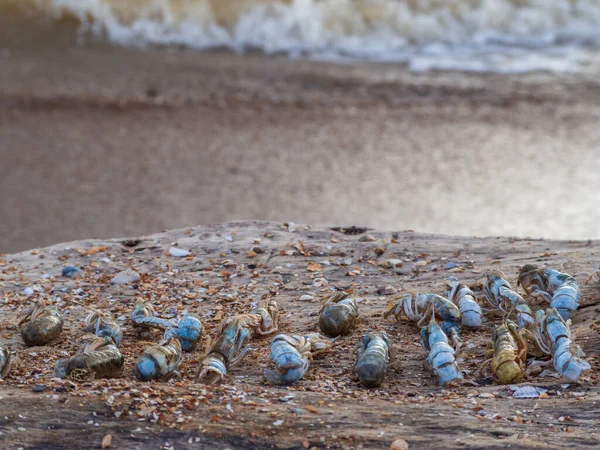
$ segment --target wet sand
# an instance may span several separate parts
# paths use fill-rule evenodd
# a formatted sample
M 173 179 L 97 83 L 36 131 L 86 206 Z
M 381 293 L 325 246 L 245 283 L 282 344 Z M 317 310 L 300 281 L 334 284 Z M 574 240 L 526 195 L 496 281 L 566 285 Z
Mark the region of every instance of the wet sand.
M 99 45 L 86 47 L 41 45 L 37 44 L 0 48 L 0 192 L 0 252 L 6 253 L 79 238 L 140 235 L 167 229 L 231 220 L 254 219 L 342 225 L 364 225 L 393 230 L 405 229 L 463 235 L 510 235 L 555 238 L 600 238 L 598 198 L 600 163 L 598 156 L 600 103 L 599 82 L 579 76 L 523 75 L 410 74 L 399 65 L 335 64 L 213 52 L 119 49 Z

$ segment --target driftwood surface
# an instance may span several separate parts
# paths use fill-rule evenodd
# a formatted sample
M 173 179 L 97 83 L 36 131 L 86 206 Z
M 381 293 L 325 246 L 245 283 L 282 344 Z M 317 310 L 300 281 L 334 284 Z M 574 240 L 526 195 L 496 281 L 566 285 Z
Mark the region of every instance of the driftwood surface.
M 139 238 L 77 241 L 0 257 L 0 338 L 17 353 L 11 373 L 0 385 L 0 448 L 100 448 L 104 437 L 111 434 L 111 448 L 208 448 L 212 449 L 263 448 L 388 448 L 395 439 L 404 439 L 412 448 L 598 448 L 600 442 L 599 338 L 597 325 L 600 309 L 600 288 L 583 284 L 597 266 L 600 241 L 556 241 L 508 238 L 454 237 L 403 231 L 397 233 L 355 229 L 355 235 L 323 227 L 265 222 L 236 222 L 177 230 Z M 382 318 L 392 292 L 404 290 L 443 293 L 445 276 L 453 275 L 476 288 L 487 268 L 500 268 L 514 285 L 518 269 L 526 263 L 543 264 L 572 274 L 582 285 L 581 306 L 571 326 L 593 369 L 579 384 L 569 383 L 549 369 L 520 383 L 548 388 L 546 398 L 514 399 L 508 386 L 493 384 L 489 373 L 479 374 L 493 325 L 501 322 L 502 317 L 491 317 L 479 331 L 463 331 L 464 348 L 460 359 L 466 382 L 449 388 L 441 388 L 432 374 L 422 366 L 426 353 L 420 348 L 418 329 L 412 322 Z M 317 330 L 319 298 L 334 288 L 343 288 L 359 295 L 360 325 L 349 335 L 339 339 L 331 352 L 314 360 L 305 378 L 290 388 L 265 385 L 261 373 L 268 365 L 270 338 L 252 340 L 253 351 L 217 387 L 197 383 L 196 376 L 209 334 L 213 336 L 223 316 L 247 312 L 257 303 L 274 296 L 281 308 L 281 332 L 301 334 Z M 152 302 L 161 317 L 175 316 L 185 310 L 199 314 L 205 323 L 205 336 L 199 349 L 184 356 L 179 375 L 167 382 L 137 382 L 131 368 L 149 341 L 158 341 L 160 334 L 136 331 L 128 318 L 137 298 Z M 111 379 L 57 380 L 53 374 L 56 360 L 75 353 L 88 306 L 110 311 L 121 320 L 124 331 L 123 353 L 126 359 L 122 376 Z M 382 388 L 367 390 L 351 378 L 357 343 L 368 330 L 386 330 L 394 342 L 400 368 L 390 369 Z M 65 315 L 65 331 L 49 346 L 25 348 L 16 325 L 16 317 L 35 296 L 53 301 Z M 134 286 L 110 285 L 111 277 L 128 266 L 142 273 L 142 281 Z M 84 278 L 72 279 L 60 276 L 66 264 L 83 268 Z M 179 258 L 167 254 L 173 244 L 190 251 L 192 256 Z M 390 258 L 402 259 L 402 267 L 384 268 L 381 263 Z M 23 292 L 28 286 L 35 290 L 29 299 Z M 314 300 L 299 300 L 309 294 Z

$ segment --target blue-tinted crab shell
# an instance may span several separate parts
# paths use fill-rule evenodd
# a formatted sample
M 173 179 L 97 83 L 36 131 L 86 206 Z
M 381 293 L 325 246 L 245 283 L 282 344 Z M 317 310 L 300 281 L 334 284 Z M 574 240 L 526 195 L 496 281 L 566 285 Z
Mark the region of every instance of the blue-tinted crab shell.
M 369 388 L 379 387 L 384 380 L 387 367 L 389 360 L 391 344 L 387 335 L 385 332 L 373 332 L 365 335 L 363 339 L 361 351 L 356 366 L 359 379 L 362 385 Z
M 154 379 L 161 379 L 168 378 L 179 366 L 182 355 L 182 350 L 178 339 L 173 338 L 162 345 L 152 344 L 147 348 L 142 356 L 138 360 L 134 368 L 134 373 L 137 378 L 142 381 L 146 381 Z
M 202 335 L 202 322 L 196 315 L 188 314 L 183 317 L 179 322 L 177 328 L 177 336 L 180 342 L 183 351 L 189 352 L 195 349 Z

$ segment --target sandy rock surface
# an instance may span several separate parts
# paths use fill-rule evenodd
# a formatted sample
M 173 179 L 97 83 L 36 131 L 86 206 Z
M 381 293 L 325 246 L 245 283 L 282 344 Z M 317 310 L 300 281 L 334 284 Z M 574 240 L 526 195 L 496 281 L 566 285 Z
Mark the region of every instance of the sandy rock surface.
M 17 353 L 11 373 L 0 385 L 0 429 L 3 448 L 81 448 L 100 448 L 108 442 L 111 448 L 344 448 L 387 449 L 396 439 L 407 441 L 410 448 L 597 448 L 600 444 L 599 335 L 600 287 L 583 285 L 598 263 L 599 241 L 555 241 L 502 238 L 464 238 L 400 231 L 396 233 L 347 228 L 341 230 L 268 222 L 237 222 L 177 230 L 140 238 L 78 241 L 0 257 L 0 339 Z M 582 284 L 582 303 L 571 328 L 593 369 L 576 384 L 566 382 L 549 369 L 520 383 L 548 389 L 540 399 L 513 399 L 510 387 L 493 384 L 489 373 L 479 374 L 493 325 L 502 319 L 491 317 L 478 332 L 463 330 L 464 347 L 458 361 L 465 373 L 465 383 L 442 389 L 423 363 L 426 355 L 419 345 L 418 329 L 413 323 L 382 318 L 392 293 L 403 290 L 443 293 L 445 276 L 454 275 L 471 286 L 483 304 L 482 290 L 477 290 L 487 268 L 501 268 L 514 285 L 519 267 L 527 263 L 542 264 L 570 273 Z M 209 335 L 213 336 L 223 316 L 246 312 L 272 296 L 281 308 L 281 332 L 301 333 L 317 331 L 319 299 L 333 288 L 342 288 L 359 296 L 360 325 L 350 334 L 337 340 L 332 351 L 315 360 L 303 380 L 288 388 L 265 385 L 261 372 L 268 366 L 269 338 L 252 340 L 253 351 L 217 386 L 206 386 L 195 381 Z M 129 316 L 137 298 L 152 303 L 161 317 L 176 318 L 186 311 L 198 314 L 205 324 L 205 335 L 199 349 L 184 356 L 179 375 L 167 382 L 138 383 L 131 372 L 134 362 L 149 342 L 159 341 L 160 334 L 133 329 Z M 88 307 L 110 310 L 123 326 L 125 367 L 118 379 L 54 379 L 55 361 L 75 353 Z M 367 390 L 351 379 L 358 341 L 370 330 L 385 330 L 393 340 L 400 368 L 389 370 L 382 388 Z M 24 347 L 15 318 L 35 297 L 53 302 L 64 314 L 65 330 L 53 343 L 43 347 Z M 141 281 L 133 285 L 110 285 L 111 278 L 130 266 L 141 274 Z M 61 269 L 69 264 L 83 269 L 83 278 L 61 277 Z M 190 251 L 190 256 L 172 257 L 172 247 Z

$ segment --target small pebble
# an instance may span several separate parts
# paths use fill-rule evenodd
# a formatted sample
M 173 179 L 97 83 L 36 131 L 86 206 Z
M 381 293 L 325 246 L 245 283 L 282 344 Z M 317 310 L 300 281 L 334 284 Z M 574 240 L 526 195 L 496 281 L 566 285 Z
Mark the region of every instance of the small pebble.
M 301 301 L 310 301 L 314 300 L 314 297 L 310 295 L 306 294 L 304 294 L 298 299 Z
M 448 270 L 454 268 L 458 267 L 460 265 L 454 262 L 450 262 L 444 265 L 444 269 Z
M 67 266 L 62 269 L 62 276 L 72 278 L 77 278 L 82 276 L 83 272 L 78 268 L 74 266 Z
M 42 384 L 37 384 L 33 386 L 32 387 L 32 392 L 38 392 L 36 393 L 42 392 L 46 389 L 46 385 Z
M 407 450 L 409 449 L 409 445 L 407 441 L 403 439 L 395 439 L 397 440 L 393 441 L 389 448 L 389 450 Z

